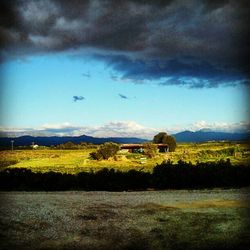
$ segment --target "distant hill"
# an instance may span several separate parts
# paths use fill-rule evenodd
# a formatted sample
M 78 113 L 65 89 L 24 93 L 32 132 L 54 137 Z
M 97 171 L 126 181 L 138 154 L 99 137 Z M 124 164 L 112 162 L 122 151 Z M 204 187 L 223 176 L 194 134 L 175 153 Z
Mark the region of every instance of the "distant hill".
M 197 142 L 216 141 L 226 140 L 233 141 L 245 141 L 250 139 L 250 133 L 234 133 L 220 132 L 216 132 L 208 130 L 203 129 L 195 132 L 189 131 L 184 131 L 173 135 L 176 139 L 177 142 Z
M 71 141 L 72 142 L 76 144 L 83 142 L 97 144 L 101 144 L 106 142 L 125 143 L 142 143 L 147 141 L 149 141 L 145 139 L 135 138 L 112 137 L 106 138 L 98 138 L 85 135 L 81 135 L 83 136 L 65 136 L 61 137 L 57 136 L 37 136 L 39 137 L 31 136 L 9 137 L 0 137 L 0 146 L 5 148 L 6 147 L 10 147 L 11 143 L 11 140 L 14 140 L 14 145 L 17 146 L 28 146 L 32 144 L 33 142 L 36 144 L 46 146 L 57 145 Z
M 80 136 L 65 136 L 61 137 L 57 136 L 31 136 L 9 137 L 0 137 L 0 148 L 10 148 L 11 140 L 14 140 L 14 146 L 28 146 L 32 144 L 33 141 L 36 144 L 46 146 L 57 145 L 71 141 L 76 144 L 83 142 L 97 144 L 101 144 L 107 142 L 113 142 L 122 144 L 125 143 L 142 143 L 150 141 L 145 139 L 130 137 L 132 138 L 124 137 L 116 137 L 100 138 L 84 135 Z M 188 131 L 184 131 L 179 133 L 173 134 L 177 142 L 197 142 L 216 141 L 226 140 L 233 141 L 245 141 L 250 139 L 250 133 L 235 133 L 217 132 L 206 130 L 195 131 L 197 132 Z

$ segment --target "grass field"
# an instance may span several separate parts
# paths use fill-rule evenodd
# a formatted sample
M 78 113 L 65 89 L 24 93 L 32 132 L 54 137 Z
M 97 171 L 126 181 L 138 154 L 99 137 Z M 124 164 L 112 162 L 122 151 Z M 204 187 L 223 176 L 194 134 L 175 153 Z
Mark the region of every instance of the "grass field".
M 198 249 L 249 249 L 250 239 L 249 215 L 250 209 L 250 203 L 249 189 L 216 189 L 212 190 L 182 190 L 130 192 L 18 192 L 0 193 L 1 198 L 0 213 L 0 248 L 16 250 L 41 249 L 60 250 L 65 249 L 106 250 L 131 249 L 135 250 Z
M 208 142 L 210 143 L 192 144 L 179 144 L 175 152 L 167 153 L 159 153 L 154 159 L 142 159 L 145 158 L 142 154 L 137 154 L 120 151 L 115 159 L 97 161 L 90 158 L 89 153 L 94 151 L 97 149 L 71 150 L 39 149 L 37 150 L 16 150 L 12 151 L 8 150 L 0 152 L 0 165 L 2 169 L 6 167 L 28 168 L 35 172 L 41 171 L 42 172 L 52 171 L 66 173 L 77 173 L 83 171 L 95 171 L 105 167 L 117 169 L 124 171 L 131 169 L 141 169 L 145 171 L 151 171 L 156 164 L 169 159 L 174 162 L 181 160 L 194 163 L 197 161 L 203 162 L 212 161 L 216 161 L 229 158 L 232 164 L 248 164 L 250 157 L 249 150 L 249 145 L 243 143 L 221 142 Z
M 180 190 L 131 192 L 84 192 L 80 191 L 62 192 L 0 192 L 0 249 L 25 250 L 33 249 L 44 250 L 66 250 L 70 249 L 77 250 L 123 250 L 210 249 L 249 249 L 250 241 L 249 237 L 250 233 L 250 189 Z M 243 143 L 212 142 L 200 144 L 179 144 L 176 152 L 160 154 L 154 159 L 147 159 L 142 155 L 120 151 L 115 159 L 96 161 L 89 158 L 89 153 L 96 149 L 74 150 L 61 150 L 49 149 L 0 151 L 1 168 L 28 168 L 35 172 L 43 172 L 52 171 L 74 173 L 91 170 L 95 171 L 107 167 L 125 171 L 132 169 L 151 171 L 156 164 L 169 159 L 174 162 L 181 160 L 195 162 L 201 162 L 216 161 L 229 158 L 232 164 L 248 164 L 250 158 L 248 145 Z

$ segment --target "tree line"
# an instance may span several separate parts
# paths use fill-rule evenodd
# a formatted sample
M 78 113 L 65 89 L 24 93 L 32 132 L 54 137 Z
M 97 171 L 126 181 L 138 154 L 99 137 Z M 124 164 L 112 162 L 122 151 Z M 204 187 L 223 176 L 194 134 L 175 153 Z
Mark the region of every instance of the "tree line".
M 0 190 L 36 191 L 40 190 L 45 191 L 82 190 L 90 191 L 91 190 L 95 191 L 99 190 L 112 191 L 144 190 L 151 189 L 187 189 L 191 188 L 240 187 L 249 186 L 250 174 L 250 168 L 246 166 L 232 166 L 229 160 L 225 161 L 221 160 L 222 161 L 210 163 L 211 162 L 193 164 L 180 161 L 174 164 L 173 162 L 167 161 L 155 166 L 151 173 L 137 170 L 131 170 L 124 172 L 117 170 L 105 168 L 96 172 L 82 172 L 75 175 L 52 172 L 42 173 L 41 172 L 35 173 L 27 169 L 15 168 L 6 169 L 0 172 Z

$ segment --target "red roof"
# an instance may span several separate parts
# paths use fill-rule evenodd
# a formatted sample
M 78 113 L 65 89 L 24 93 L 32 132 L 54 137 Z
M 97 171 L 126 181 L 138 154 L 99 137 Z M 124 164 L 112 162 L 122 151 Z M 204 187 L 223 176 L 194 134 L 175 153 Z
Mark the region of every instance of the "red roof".
M 137 149 L 144 148 L 145 146 L 145 144 L 123 144 L 119 147 L 122 149 Z M 152 145 L 157 145 L 158 148 L 165 148 L 169 147 L 168 144 L 154 144 Z

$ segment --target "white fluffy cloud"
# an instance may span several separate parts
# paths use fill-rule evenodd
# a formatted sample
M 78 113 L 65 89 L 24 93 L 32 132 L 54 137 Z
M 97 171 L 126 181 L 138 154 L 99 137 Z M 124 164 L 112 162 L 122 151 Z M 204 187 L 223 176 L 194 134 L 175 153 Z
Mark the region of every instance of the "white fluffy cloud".
M 132 137 L 147 138 L 151 138 L 160 130 L 143 126 L 133 121 L 113 121 L 115 122 L 110 122 L 100 126 L 75 126 L 69 123 L 55 124 L 45 124 L 37 128 L 10 128 L 6 129 L 1 127 L 2 135 L 7 136 L 34 135 L 39 136 L 37 135 L 50 136 L 54 135 L 59 136 L 78 136 L 83 134 L 95 137 Z
M 201 130 L 206 130 L 226 132 L 250 132 L 250 122 L 229 123 L 219 122 L 209 123 L 205 121 L 198 121 L 188 125 L 184 126 L 173 126 L 165 129 L 159 128 L 153 128 L 144 126 L 133 121 L 113 121 L 100 126 L 76 126 L 71 124 L 67 122 L 59 124 L 45 124 L 39 127 L 35 128 L 0 128 L 1 134 L 3 136 L 19 136 L 23 135 L 42 136 L 75 136 L 86 135 L 96 137 L 131 137 L 146 138 L 150 139 L 159 132 L 164 131 L 169 132 L 167 133 L 172 134 L 186 130 L 196 131 Z
M 156 129 L 143 126 L 133 121 L 118 121 L 116 122 L 110 122 L 101 126 L 93 128 L 87 128 L 88 132 L 92 135 L 96 137 L 101 137 L 105 136 L 112 137 L 133 137 L 148 138 L 152 138 L 152 137 L 158 130 Z
M 236 123 L 216 122 L 210 123 L 206 121 L 202 120 L 201 121 L 197 121 L 191 124 L 185 125 L 187 126 L 180 125 L 172 126 L 171 128 L 167 129 L 167 131 L 171 131 L 171 133 L 182 132 L 180 131 L 188 130 L 192 131 L 205 130 L 220 132 L 245 132 L 249 132 L 250 130 L 250 122 L 246 121 L 244 121 Z
M 197 121 L 199 122 L 195 122 L 191 127 L 190 126 L 191 130 L 197 131 L 195 130 L 208 129 L 214 131 L 233 132 L 245 132 L 250 131 L 250 122 L 243 122 L 233 123 L 219 122 L 209 123 L 205 121 Z

